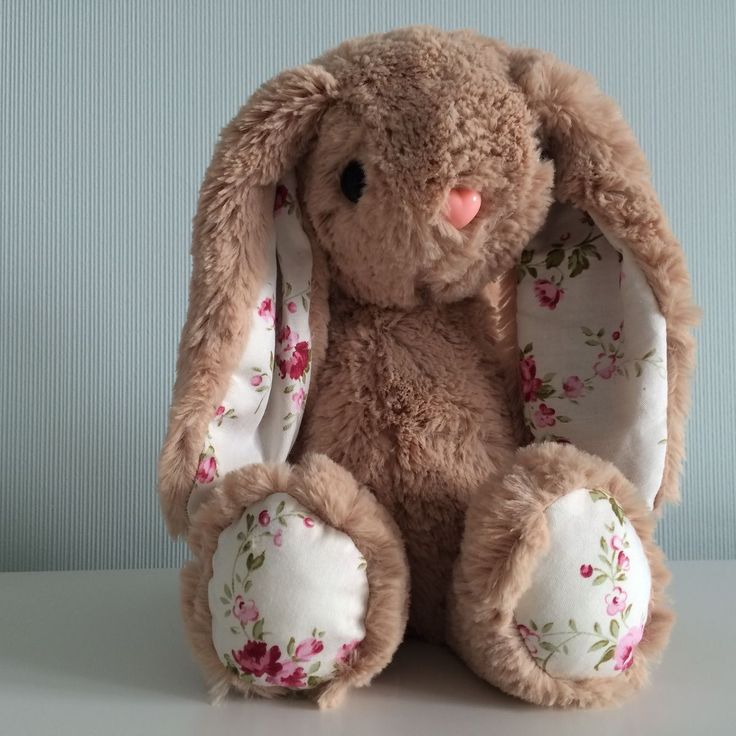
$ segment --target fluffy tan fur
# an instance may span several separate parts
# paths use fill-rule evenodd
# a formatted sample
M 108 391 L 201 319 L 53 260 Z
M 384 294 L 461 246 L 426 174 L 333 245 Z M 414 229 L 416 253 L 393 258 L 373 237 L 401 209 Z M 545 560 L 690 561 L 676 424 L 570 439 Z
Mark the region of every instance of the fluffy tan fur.
M 447 595 L 469 505 L 490 477 L 502 479 L 524 437 L 517 371 L 514 264 L 556 198 L 588 211 L 633 251 L 668 322 L 669 434 L 665 474 L 657 501 L 676 499 L 693 350 L 690 328 L 695 318 L 683 256 L 652 189 L 644 158 L 617 108 L 586 75 L 538 52 L 512 49 L 471 32 L 415 27 L 348 41 L 307 66 L 280 74 L 259 90 L 225 130 L 202 188 L 194 232 L 190 308 L 182 335 L 169 428 L 160 460 L 160 495 L 170 531 L 188 534 L 198 559 L 183 571 L 184 608 L 192 642 L 219 692 L 227 685 L 227 674 L 212 655 L 205 597 L 209 560 L 220 530 L 248 500 L 290 484 L 293 477 L 319 478 L 309 452 L 321 452 L 343 467 L 329 466 L 338 486 L 316 485 L 306 504 L 329 523 L 341 492 L 373 518 L 355 539 L 360 548 L 391 538 L 390 549 L 400 549 L 398 525 L 411 572 L 410 629 L 431 640 L 445 640 Z M 291 457 L 297 468 L 256 468 L 229 475 L 190 529 L 185 508 L 205 430 L 248 335 L 247 315 L 254 302 L 263 267 L 262 247 L 272 215 L 267 188 L 288 168 L 296 167 L 303 223 L 314 249 L 312 306 L 313 374 L 302 429 Z M 600 473 L 647 536 L 651 523 L 631 498 L 631 490 L 611 467 L 571 449 L 543 447 L 520 453 L 513 474 L 493 487 L 515 489 L 520 497 L 508 499 L 509 517 L 479 501 L 468 523 L 483 526 L 482 544 L 466 548 L 452 599 L 451 641 L 479 673 L 508 690 L 536 702 L 585 705 L 611 701 L 644 679 L 644 663 L 612 683 L 546 682 L 497 617 L 517 598 L 545 538 L 539 507 L 578 473 Z M 407 603 L 408 583 L 400 592 L 389 577 L 398 563 L 381 562 L 371 574 L 371 610 L 387 606 L 391 632 L 368 663 L 320 693 L 324 703 L 338 696 L 347 682 L 363 683 L 386 662 L 403 628 L 396 612 Z M 457 185 L 478 188 L 483 203 L 476 219 L 460 232 L 447 224 L 442 211 L 448 191 Z M 357 205 L 346 200 L 338 187 L 341 169 L 352 158 L 364 164 L 367 184 Z M 657 597 L 641 651 L 651 653 L 667 625 Z M 510 539 L 521 526 L 542 536 L 511 552 Z M 665 580 L 658 551 L 647 546 L 660 590 Z M 480 637 L 494 662 L 480 662 L 469 643 Z M 523 483 L 514 481 L 526 458 L 538 463 Z

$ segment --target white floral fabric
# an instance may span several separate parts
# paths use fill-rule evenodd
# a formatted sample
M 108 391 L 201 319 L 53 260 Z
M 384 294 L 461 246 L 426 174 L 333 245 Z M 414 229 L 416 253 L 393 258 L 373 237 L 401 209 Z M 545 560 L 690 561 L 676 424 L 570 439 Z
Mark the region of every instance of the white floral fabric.
M 576 679 L 617 676 L 632 666 L 643 634 L 651 592 L 651 573 L 641 541 L 620 507 L 610 495 L 598 489 L 576 489 L 558 500 L 545 511 L 550 533 L 550 546 L 547 554 L 539 560 L 531 585 L 519 601 L 515 610 L 517 630 L 532 657 L 543 670 L 553 677 Z
M 667 434 L 667 393 L 666 324 L 647 281 L 626 246 L 603 232 L 585 212 L 557 203 L 551 208 L 547 223 L 523 253 L 518 268 L 517 321 L 520 352 L 520 372 L 526 423 L 536 441 L 568 442 L 614 463 L 635 485 L 651 508 L 663 477 Z
M 247 508 L 241 519 L 221 533 L 213 560 L 213 573 L 208 590 L 213 642 L 220 661 L 245 683 L 299 689 L 314 687 L 334 676 L 336 664 L 348 661 L 365 636 L 364 620 L 367 607 L 368 589 L 365 560 L 348 536 L 326 525 L 285 493 L 275 493 Z
M 274 189 L 274 226 L 266 244 L 267 264 L 266 276 L 252 312 L 249 338 L 222 402 L 213 409 L 213 415 L 199 460 L 188 510 L 191 515 L 202 500 L 227 472 L 251 463 L 285 461 L 296 438 L 310 382 L 311 350 L 309 315 L 312 263 L 311 246 L 301 224 L 297 201 L 295 175 L 290 171 Z

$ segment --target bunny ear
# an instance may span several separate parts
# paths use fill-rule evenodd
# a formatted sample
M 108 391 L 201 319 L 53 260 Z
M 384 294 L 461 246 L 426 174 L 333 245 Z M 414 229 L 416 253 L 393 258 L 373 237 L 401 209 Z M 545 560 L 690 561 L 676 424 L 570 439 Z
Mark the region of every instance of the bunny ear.
M 683 254 L 670 229 L 649 179 L 647 162 L 615 103 L 600 92 L 589 76 L 549 56 L 530 51 L 511 52 L 511 74 L 525 93 L 541 124 L 539 133 L 543 150 L 555 161 L 555 200 L 544 227 L 524 251 L 517 268 L 516 323 L 520 357 L 520 384 L 527 427 L 536 441 L 551 440 L 568 442 L 614 463 L 636 485 L 650 506 L 678 498 L 678 478 L 683 455 L 685 418 L 694 349 L 691 327 L 697 320 Z
M 196 501 L 227 472 L 250 462 L 285 460 L 296 435 L 309 382 L 312 355 L 325 347 L 311 344 L 310 334 L 323 339 L 325 330 L 313 323 L 317 315 L 326 315 L 326 302 L 320 288 L 321 305 L 312 304 L 313 263 L 310 245 L 302 227 L 296 197 L 294 167 L 316 133 L 321 114 L 336 94 L 335 79 L 320 67 L 308 65 L 282 73 L 261 87 L 224 130 L 202 186 L 193 231 L 193 263 L 187 319 L 181 336 L 168 430 L 159 461 L 159 495 L 171 534 L 185 533 L 188 521 L 187 501 Z M 315 288 L 322 286 L 323 273 L 314 274 Z

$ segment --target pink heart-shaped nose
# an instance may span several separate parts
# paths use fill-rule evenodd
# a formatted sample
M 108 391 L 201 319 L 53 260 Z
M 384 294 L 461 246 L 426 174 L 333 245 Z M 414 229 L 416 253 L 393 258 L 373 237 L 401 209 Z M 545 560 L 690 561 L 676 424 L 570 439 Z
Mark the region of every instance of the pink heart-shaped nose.
M 447 220 L 457 229 L 461 229 L 471 222 L 477 214 L 481 205 L 481 196 L 479 192 L 469 188 L 459 187 L 451 190 L 448 195 L 446 205 L 445 215 Z

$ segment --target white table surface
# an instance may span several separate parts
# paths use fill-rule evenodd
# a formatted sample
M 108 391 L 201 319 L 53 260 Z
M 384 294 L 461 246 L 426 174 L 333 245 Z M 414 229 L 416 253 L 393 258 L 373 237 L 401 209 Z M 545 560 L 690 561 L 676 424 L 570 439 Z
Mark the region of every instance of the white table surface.
M 183 736 L 313 734 L 387 735 L 392 734 L 462 734 L 627 736 L 736 734 L 736 634 L 736 562 L 672 563 L 674 578 L 671 590 L 679 614 L 672 641 L 650 687 L 618 709 L 578 712 L 541 709 L 507 697 L 475 677 L 448 650 L 415 642 L 404 643 L 391 666 L 368 688 L 351 692 L 340 709 L 324 712 L 303 700 L 248 701 L 233 695 L 221 706 L 209 706 L 201 677 L 185 642 L 178 607 L 178 579 L 177 570 L 0 574 L 0 735 L 5 736 L 168 735 Z

